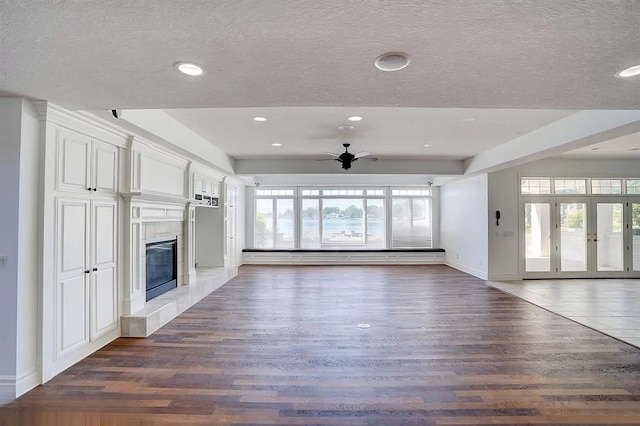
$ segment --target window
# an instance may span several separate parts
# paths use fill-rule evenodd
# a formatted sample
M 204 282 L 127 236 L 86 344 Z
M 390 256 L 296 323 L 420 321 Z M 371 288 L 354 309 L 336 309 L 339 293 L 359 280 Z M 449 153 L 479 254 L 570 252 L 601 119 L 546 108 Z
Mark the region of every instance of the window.
M 254 246 L 257 248 L 295 248 L 295 212 L 294 203 L 295 199 L 290 197 L 296 192 L 292 189 L 258 189 L 256 192 L 254 234 Z
M 640 179 L 627 179 L 626 181 L 627 193 L 628 194 L 640 194 Z
M 560 195 L 571 194 L 586 194 L 586 179 L 555 179 L 554 184 L 555 193 Z
M 411 188 L 394 189 L 384 188 L 348 188 L 331 187 L 327 188 L 261 188 L 255 190 L 254 248 L 350 249 L 383 249 L 389 247 L 431 247 L 431 189 Z M 388 218 L 387 210 L 392 199 L 396 214 Z M 388 231 L 392 231 L 393 241 L 387 239 Z
M 428 248 L 432 247 L 431 211 L 431 189 L 394 189 L 392 192 L 392 248 Z
M 530 195 L 528 194 L 535 195 L 551 194 L 551 178 L 521 178 L 521 194 Z
M 603 194 L 622 194 L 622 179 L 592 179 L 591 182 L 592 194 L 596 195 Z

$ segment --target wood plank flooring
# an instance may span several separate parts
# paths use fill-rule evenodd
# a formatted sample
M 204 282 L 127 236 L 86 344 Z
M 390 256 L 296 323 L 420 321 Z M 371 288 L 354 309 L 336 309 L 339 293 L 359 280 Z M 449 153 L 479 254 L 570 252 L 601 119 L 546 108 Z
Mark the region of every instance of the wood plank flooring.
M 244 266 L 237 277 L 147 339 L 119 339 L 0 411 L 0 425 L 139 425 L 166 424 L 235 425 L 399 425 L 640 424 L 640 350 L 485 285 L 483 281 L 444 266 L 346 266 L 332 267 Z

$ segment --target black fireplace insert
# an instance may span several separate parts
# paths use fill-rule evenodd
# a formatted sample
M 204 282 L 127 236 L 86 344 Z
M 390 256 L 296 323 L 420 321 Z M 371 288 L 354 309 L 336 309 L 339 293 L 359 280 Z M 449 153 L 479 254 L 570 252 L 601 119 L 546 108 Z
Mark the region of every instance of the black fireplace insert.
M 157 242 L 146 244 L 146 300 L 148 301 L 172 289 L 177 287 L 177 239 Z

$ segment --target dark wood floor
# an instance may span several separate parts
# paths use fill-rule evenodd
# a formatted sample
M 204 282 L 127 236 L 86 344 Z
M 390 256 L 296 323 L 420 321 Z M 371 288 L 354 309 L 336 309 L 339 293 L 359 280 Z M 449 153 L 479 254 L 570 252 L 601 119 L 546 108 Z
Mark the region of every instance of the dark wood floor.
M 0 410 L 7 425 L 86 425 L 217 424 L 238 425 L 327 425 L 640 424 L 640 350 L 485 285 L 483 281 L 443 266 L 242 267 L 238 276 L 148 339 L 120 339 L 19 399 L 15 404 Z M 368 330 L 357 327 L 366 322 Z

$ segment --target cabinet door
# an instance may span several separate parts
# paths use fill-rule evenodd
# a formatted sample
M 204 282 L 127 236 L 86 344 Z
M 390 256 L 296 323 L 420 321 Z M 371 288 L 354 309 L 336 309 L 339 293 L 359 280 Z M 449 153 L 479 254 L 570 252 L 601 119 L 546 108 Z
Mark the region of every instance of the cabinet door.
M 115 201 L 92 201 L 92 229 L 91 236 L 92 240 L 91 261 L 91 318 L 90 337 L 92 341 L 100 337 L 104 334 L 116 328 L 117 324 L 117 275 L 116 271 L 117 217 L 117 206 Z
M 196 175 L 195 177 L 194 175 L 194 194 L 201 194 L 203 189 L 203 186 L 204 182 L 202 177 Z
M 93 140 L 92 176 L 92 186 L 97 192 L 108 193 L 112 194 L 117 192 L 118 176 L 118 147 L 101 141 Z
M 86 136 L 73 132 L 62 129 L 58 131 L 56 149 L 56 190 L 87 192 L 91 186 L 90 178 L 91 140 Z
M 57 199 L 57 209 L 56 231 L 58 244 L 56 254 L 57 275 L 56 284 L 56 327 L 55 346 L 58 357 L 81 346 L 89 341 L 88 328 L 88 282 L 89 278 L 88 261 L 89 221 L 89 202 L 84 200 L 68 199 Z

